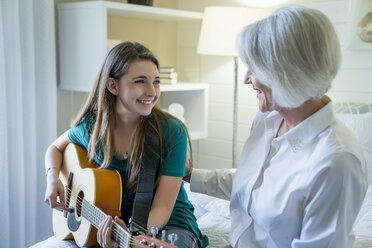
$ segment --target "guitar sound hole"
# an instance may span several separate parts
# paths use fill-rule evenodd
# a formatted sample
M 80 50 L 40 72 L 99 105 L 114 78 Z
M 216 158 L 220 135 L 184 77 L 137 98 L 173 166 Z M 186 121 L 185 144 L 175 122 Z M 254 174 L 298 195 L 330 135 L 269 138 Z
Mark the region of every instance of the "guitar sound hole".
M 76 206 L 76 212 L 77 216 L 81 217 L 79 216 L 81 216 L 81 212 L 84 196 L 84 192 L 82 191 L 80 191 L 78 195 Z

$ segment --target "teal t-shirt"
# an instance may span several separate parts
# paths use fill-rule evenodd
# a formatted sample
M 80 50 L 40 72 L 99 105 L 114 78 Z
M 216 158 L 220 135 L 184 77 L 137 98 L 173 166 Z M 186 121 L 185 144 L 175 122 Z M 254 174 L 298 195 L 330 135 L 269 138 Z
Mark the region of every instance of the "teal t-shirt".
M 183 177 L 187 174 L 186 164 L 187 148 L 188 141 L 186 131 L 183 123 L 175 119 L 169 119 L 168 124 L 165 119 L 161 120 L 163 131 L 164 152 L 165 157 L 161 174 L 166 176 Z M 196 218 L 194 214 L 194 208 L 188 199 L 183 183 L 183 181 L 167 226 L 177 226 L 187 229 L 195 234 L 199 241 L 201 247 L 207 246 L 209 242 L 207 236 L 201 233 L 196 222 Z M 121 207 L 122 219 L 127 223 L 132 214 L 133 203 L 135 195 L 133 194 L 129 194 L 125 187 L 127 180 L 127 159 L 121 160 L 114 154 L 111 164 L 106 168 L 117 170 L 122 178 L 122 205 Z M 89 124 L 89 118 L 84 117 L 79 125 L 71 128 L 68 133 L 69 138 L 72 142 L 81 146 L 87 149 L 90 137 L 87 127 Z M 103 158 L 98 156 L 99 152 L 97 152 L 94 159 L 97 164 L 101 165 L 103 161 Z

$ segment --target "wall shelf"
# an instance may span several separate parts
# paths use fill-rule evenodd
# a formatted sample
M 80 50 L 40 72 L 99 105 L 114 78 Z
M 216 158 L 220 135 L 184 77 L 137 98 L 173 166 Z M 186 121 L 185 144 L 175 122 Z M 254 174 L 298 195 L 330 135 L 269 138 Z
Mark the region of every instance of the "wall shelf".
M 103 10 L 106 9 L 108 13 L 112 15 L 132 17 L 147 19 L 162 20 L 168 21 L 191 20 L 189 19 L 201 20 L 203 17 L 203 13 L 180 10 L 155 7 L 139 5 L 106 1 L 86 1 L 84 2 L 63 3 L 58 6 L 59 11 L 65 10 L 69 10 L 85 8 L 99 8 Z
M 178 52 L 178 22 L 195 21 L 201 23 L 203 13 L 122 3 L 106 1 L 85 1 L 83 2 L 72 2 L 58 4 L 59 57 L 59 87 L 65 90 L 85 92 L 90 91 L 112 41 L 119 40 L 135 40 L 145 45 L 158 57 L 160 64 L 166 66 L 170 65 L 176 67 Z M 180 103 L 185 109 L 185 120 L 192 140 L 203 138 L 207 138 L 207 121 L 208 85 L 199 83 L 178 83 L 174 85 L 161 85 L 162 96 L 159 102 L 162 108 L 166 108 L 173 102 Z
M 160 101 L 160 106 L 166 109 L 170 104 L 174 103 L 178 103 L 182 105 L 185 110 L 184 117 L 186 121 L 185 123 L 188 128 L 190 137 L 191 140 L 195 140 L 208 137 L 207 128 L 208 130 L 208 89 L 209 85 L 205 83 L 190 83 L 181 82 L 171 85 L 160 85 L 162 94 Z
M 124 32 L 131 28 L 133 33 L 127 32 L 124 36 L 126 40 L 134 40 L 142 42 L 145 39 L 143 44 L 152 50 L 158 57 L 161 63 L 165 52 L 177 55 L 177 51 L 171 49 L 177 47 L 177 28 L 169 27 L 169 23 L 181 21 L 202 21 L 203 13 L 130 4 L 105 1 L 87 1 L 83 2 L 58 3 L 59 43 L 60 81 L 59 87 L 66 90 L 71 90 L 89 92 L 109 47 L 107 41 L 118 37 L 109 37 L 109 30 L 114 35 L 124 30 Z M 119 27 L 114 30 L 110 30 L 110 20 L 114 23 L 118 22 L 118 18 L 126 18 L 127 22 L 119 20 Z M 133 28 L 136 24 L 139 28 L 137 29 Z M 154 47 L 150 47 L 154 44 L 158 44 Z M 147 30 L 142 30 L 142 28 L 147 28 Z M 165 63 L 169 62 L 165 59 Z

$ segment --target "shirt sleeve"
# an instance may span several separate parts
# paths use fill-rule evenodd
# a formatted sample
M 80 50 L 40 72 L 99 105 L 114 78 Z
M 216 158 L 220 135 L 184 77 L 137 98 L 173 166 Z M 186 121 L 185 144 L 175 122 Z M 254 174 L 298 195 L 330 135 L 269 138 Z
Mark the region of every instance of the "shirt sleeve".
M 313 172 L 308 184 L 304 209 L 304 213 L 300 238 L 292 241 L 292 248 L 313 247 L 320 247 L 343 248 L 352 246 L 353 237 L 352 226 L 359 211 L 367 189 L 367 183 L 363 174 L 362 166 L 360 160 L 350 153 L 339 153 L 333 155 L 333 158 L 327 158 L 328 162 L 324 160 L 321 162 L 327 164 L 321 169 Z
M 88 148 L 89 141 L 90 137 L 87 130 L 87 119 L 85 116 L 78 125 L 73 127 L 69 129 L 68 135 L 69 139 L 74 143 L 83 147 L 86 149 Z
M 165 157 L 162 170 L 162 175 L 169 176 L 179 177 L 183 177 L 187 175 L 186 162 L 188 143 L 186 129 L 183 123 L 177 120 L 173 119 L 168 119 L 169 127 L 168 124 L 163 125 L 164 137 L 164 155 Z
M 194 168 L 192 172 L 190 182 L 190 189 L 191 191 L 205 194 L 227 200 L 231 200 L 230 199 L 232 188 L 232 183 L 234 175 L 235 175 L 236 169 L 218 169 L 212 170 L 198 169 Z

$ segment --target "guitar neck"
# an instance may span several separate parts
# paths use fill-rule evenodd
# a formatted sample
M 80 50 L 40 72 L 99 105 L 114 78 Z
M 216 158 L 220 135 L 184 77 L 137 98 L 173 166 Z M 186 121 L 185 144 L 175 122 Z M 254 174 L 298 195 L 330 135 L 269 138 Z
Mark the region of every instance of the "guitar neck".
M 99 226 L 107 217 L 107 215 L 102 211 L 98 208 L 83 198 L 82 208 L 81 215 L 95 227 L 99 230 Z M 115 222 L 112 222 L 112 238 L 119 246 L 125 248 L 130 247 L 130 242 L 131 236 L 128 232 Z

